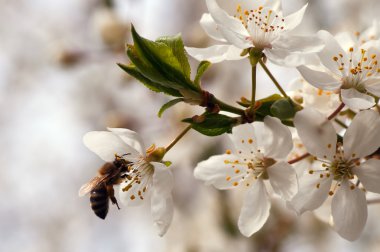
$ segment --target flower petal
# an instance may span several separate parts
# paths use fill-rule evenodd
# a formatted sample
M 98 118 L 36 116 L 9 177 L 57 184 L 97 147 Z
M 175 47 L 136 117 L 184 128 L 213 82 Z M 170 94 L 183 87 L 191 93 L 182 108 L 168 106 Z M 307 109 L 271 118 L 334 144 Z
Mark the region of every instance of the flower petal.
M 292 199 L 296 195 L 298 191 L 298 181 L 296 172 L 291 165 L 286 162 L 282 161 L 276 163 L 268 168 L 267 171 L 269 176 L 269 180 L 275 192 L 280 195 L 283 199 L 288 201 Z
M 235 9 L 235 7 L 240 5 L 241 9 L 244 10 L 255 10 L 259 8 L 260 7 L 268 7 L 272 9 L 278 5 L 278 2 L 281 0 L 274 0 L 270 1 L 266 0 L 244 1 L 238 0 L 232 0 L 227 2 L 228 4 L 225 6 L 224 4 L 223 7 L 229 8 L 228 9 L 228 10 L 232 9 L 229 7 L 233 6 Z M 222 2 L 226 2 L 227 1 L 220 1 Z
M 298 26 L 301 22 L 303 18 L 305 12 L 308 5 L 309 4 L 305 4 L 301 9 L 285 17 L 285 29 L 288 30 L 292 30 Z
M 171 192 L 173 188 L 174 182 L 173 176 L 169 168 L 164 165 L 164 164 L 156 162 L 155 162 L 150 163 L 154 166 L 153 181 L 153 188 L 158 194 L 163 195 L 171 195 Z
M 237 156 L 224 154 L 210 157 L 209 159 L 201 162 L 195 167 L 194 174 L 195 178 L 202 180 L 208 185 L 212 184 L 218 189 L 229 189 L 237 185 L 235 183 L 240 181 L 246 170 L 246 166 L 242 164 Z M 236 160 L 240 161 L 236 164 L 234 163 L 235 159 Z M 241 172 L 236 172 L 238 170 Z
M 265 153 L 265 150 L 267 150 L 273 141 L 272 138 L 273 138 L 273 134 L 271 133 L 269 128 L 266 126 L 265 126 L 263 122 L 258 122 L 256 121 L 252 123 L 254 129 L 253 134 L 254 139 L 256 142 L 256 147 L 258 150 L 259 148 L 261 152 L 263 148 L 264 150 L 262 153 Z
M 219 28 L 221 33 L 226 40 L 237 47 L 243 49 L 248 48 L 252 44 L 245 38 L 249 37 L 249 33 L 243 25 L 240 20 L 229 15 L 222 9 L 217 4 L 216 0 L 206 0 L 206 4 L 210 14 Z
M 145 151 L 146 149 L 142 139 L 140 135 L 133 131 L 128 129 L 122 128 L 106 128 L 110 131 L 117 135 L 127 144 L 135 149 L 139 151 L 140 154 L 145 155 Z
M 139 152 L 132 147 L 126 144 L 120 137 L 115 134 L 111 132 L 103 131 L 93 131 L 85 134 L 83 138 L 84 145 L 89 149 L 96 154 L 102 159 L 107 162 L 113 162 L 115 159 L 115 154 L 121 155 L 128 154 L 128 159 L 136 158 L 140 156 Z
M 241 157 L 248 157 L 252 156 L 252 152 L 256 153 L 257 149 L 257 142 L 258 144 L 256 137 L 258 134 L 256 134 L 255 130 L 257 129 L 253 127 L 252 124 L 243 124 L 233 128 L 232 132 L 233 133 L 228 135 L 233 143 L 236 151 L 239 155 Z
M 204 13 L 201 18 L 200 23 L 202 27 L 209 37 L 221 42 L 226 42 L 225 38 L 223 36 L 220 32 L 217 25 L 214 20 L 209 13 Z
M 230 1 L 227 1 L 232 4 L 228 6 L 230 6 L 237 7 L 235 6 L 240 5 L 243 11 L 244 10 L 255 10 L 261 7 L 272 9 L 274 12 L 278 12 L 280 10 L 281 4 L 281 0 L 270 0 L 272 1 L 264 0 L 257 0 L 253 1 L 249 0 L 248 1 L 244 0 L 234 0 Z
M 291 133 L 287 126 L 283 125 L 279 119 L 271 116 L 266 116 L 264 119 L 264 124 L 271 132 L 273 137 L 271 138 L 272 140 L 268 147 L 265 149 L 264 156 L 269 157 L 276 159 L 284 159 L 289 154 L 293 147 L 293 142 Z
M 263 52 L 271 62 L 280 66 L 291 67 L 297 67 L 301 65 L 315 65 L 319 64 L 319 60 L 317 55 L 314 53 L 308 53 L 292 52 L 288 50 L 282 49 L 270 49 L 266 48 Z
M 372 25 L 360 34 L 360 39 L 358 40 L 362 41 L 365 40 L 363 41 L 374 39 L 379 39 L 380 29 L 380 21 L 378 20 L 373 20 L 373 21 Z
M 360 235 L 365 225 L 367 218 L 367 204 L 365 195 L 363 191 L 356 187 L 352 184 L 344 181 L 339 188 L 336 193 L 333 199 L 332 204 L 332 213 L 334 225 L 334 228 L 339 235 L 348 240 L 353 241 L 357 239 Z M 354 187 L 354 189 L 350 188 Z
M 315 87 L 323 90 L 327 90 L 331 91 L 336 90 L 341 86 L 341 82 L 338 80 L 334 78 L 329 74 L 320 71 L 316 71 L 304 66 L 298 66 L 297 69 L 305 80 Z
M 361 110 L 366 109 L 373 107 L 376 103 L 375 104 L 375 100 L 373 97 L 357 91 L 356 89 L 352 88 L 348 89 L 342 89 L 341 92 L 342 100 L 349 108 Z
M 336 146 L 337 138 L 335 130 L 331 122 L 327 120 L 327 118 L 317 110 L 310 108 L 305 108 L 296 114 L 294 119 L 294 123 L 297 130 L 299 136 L 305 146 L 307 151 L 314 156 L 327 160 L 332 160 L 336 152 Z
M 248 56 L 242 56 L 240 55 L 242 51 L 242 50 L 232 45 L 216 45 L 206 48 L 199 48 L 185 47 L 187 53 L 199 61 L 203 61 L 206 60 L 211 62 L 212 63 L 217 63 L 221 62 L 225 60 L 240 60 Z
M 380 97 L 380 77 L 376 77 L 378 78 L 370 78 L 363 82 L 363 84 L 366 90 L 376 96 Z
M 296 213 L 300 215 L 306 211 L 311 211 L 321 206 L 328 196 L 332 182 L 332 178 L 327 178 L 325 177 L 321 179 L 318 174 L 309 175 L 311 174 L 305 174 L 299 181 L 299 189 L 297 194 L 293 198 L 287 205 L 291 208 L 296 211 Z
M 264 225 L 268 218 L 271 204 L 263 181 L 259 179 L 253 183 L 253 184 L 246 193 L 243 204 L 240 214 L 238 222 L 238 226 L 240 231 L 244 236 L 248 237 L 256 232 Z
M 170 170 L 165 165 L 161 163 L 153 162 L 152 165 L 154 166 L 153 183 L 151 202 L 151 211 L 155 227 L 157 228 L 160 236 L 162 236 L 165 234 L 171 223 L 173 215 L 173 203 L 171 193 L 173 186 L 174 182 L 172 174 Z
M 345 158 L 349 160 L 353 158 L 362 158 L 375 152 L 380 146 L 380 133 L 379 129 L 380 125 L 380 117 L 378 113 L 374 111 L 370 110 L 366 110 L 361 112 L 356 115 L 346 132 L 343 139 L 344 152 Z
M 318 53 L 318 54 L 323 65 L 338 76 L 342 76 L 342 74 L 340 70 L 339 69 L 340 65 L 334 60 L 334 57 L 340 57 L 339 54 L 343 55 L 342 59 L 344 59 L 348 60 L 347 54 L 346 53 L 339 44 L 336 40 L 329 32 L 322 30 L 318 32 L 318 37 L 324 41 L 325 45 L 326 45 L 322 51 Z M 347 63 L 349 62 L 345 62 L 343 63 Z
M 358 44 L 358 40 L 357 37 L 355 37 L 353 33 L 349 32 L 340 32 L 334 36 L 335 39 L 342 48 L 344 50 L 349 50 L 349 48 L 354 47 Z
M 164 197 L 155 191 L 154 191 L 151 198 L 151 212 L 154 224 L 154 225 L 158 231 L 159 236 L 163 236 L 167 231 L 171 223 L 173 218 L 173 214 L 174 210 L 172 196 L 170 195 L 166 197 Z
M 352 170 L 358 177 L 361 183 L 362 183 L 366 190 L 377 193 L 380 193 L 380 160 L 372 158 L 362 164 L 358 167 L 354 167 Z
M 286 50 L 287 51 L 291 52 L 314 53 L 321 51 L 324 47 L 325 46 L 323 40 L 320 39 L 316 36 L 298 36 L 285 34 L 283 35 L 282 35 L 272 43 L 273 48 Z

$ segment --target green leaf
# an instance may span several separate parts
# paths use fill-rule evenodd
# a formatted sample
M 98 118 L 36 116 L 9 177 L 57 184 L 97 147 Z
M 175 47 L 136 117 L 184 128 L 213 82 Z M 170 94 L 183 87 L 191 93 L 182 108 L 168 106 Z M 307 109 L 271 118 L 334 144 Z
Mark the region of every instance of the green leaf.
M 168 109 L 178 103 L 184 101 L 184 98 L 178 98 L 173 100 L 172 100 L 164 104 L 160 109 L 158 113 L 158 117 L 160 117 L 161 119 L 162 114 Z
M 181 93 L 175 89 L 170 88 L 163 86 L 160 84 L 152 81 L 141 74 L 136 66 L 132 65 L 126 65 L 119 63 L 118 62 L 118 66 L 124 70 L 126 72 L 138 80 L 143 84 L 149 89 L 155 92 L 162 92 L 169 95 L 177 97 L 182 97 Z
M 176 57 L 174 50 L 179 54 L 178 46 L 180 42 L 176 41 L 176 49 L 172 49 L 167 45 L 169 44 L 173 45 L 173 42 L 168 42 L 168 44 L 162 42 L 156 42 L 146 39 L 142 37 L 138 34 L 132 25 L 132 35 L 134 43 L 133 47 L 135 51 L 135 55 L 137 55 L 140 60 L 144 62 L 146 61 L 150 63 L 153 68 L 164 77 L 168 81 L 157 80 L 162 84 L 175 89 L 182 88 L 197 90 L 191 81 L 188 71 L 183 69 L 183 61 L 182 64 L 179 62 L 184 60 L 183 56 L 181 59 Z M 145 70 L 139 66 L 134 62 L 139 69 L 142 74 L 145 75 Z
M 296 112 L 291 101 L 290 100 L 286 98 L 282 98 L 273 103 L 271 107 L 270 106 L 270 111 L 272 115 L 282 120 L 285 119 L 293 118 Z
M 206 115 L 198 116 L 197 119 L 191 118 L 184 119 L 183 122 L 186 122 L 191 124 L 193 129 L 201 133 L 202 134 L 209 136 L 215 136 L 220 135 L 226 133 L 230 133 L 232 132 L 232 128 L 236 125 L 237 121 L 237 119 L 236 118 L 232 118 L 221 114 L 204 114 Z
M 183 74 L 190 79 L 191 70 L 189 62 L 185 52 L 184 45 L 180 34 L 177 35 L 173 36 L 168 36 L 162 37 L 157 39 L 156 42 L 161 42 L 166 44 L 172 50 L 175 57 L 176 57 L 180 64 L 182 69 Z
M 200 89 L 200 80 L 203 75 L 212 64 L 208 61 L 202 61 L 198 66 L 196 75 L 194 80 L 194 84 Z
M 158 71 L 157 71 L 153 65 L 143 57 L 142 57 L 136 49 L 136 47 L 132 45 L 128 45 L 127 50 L 127 54 L 132 63 L 138 68 L 139 72 L 147 78 L 154 82 L 156 82 L 166 86 L 171 87 L 172 85 L 165 82 L 170 82 Z

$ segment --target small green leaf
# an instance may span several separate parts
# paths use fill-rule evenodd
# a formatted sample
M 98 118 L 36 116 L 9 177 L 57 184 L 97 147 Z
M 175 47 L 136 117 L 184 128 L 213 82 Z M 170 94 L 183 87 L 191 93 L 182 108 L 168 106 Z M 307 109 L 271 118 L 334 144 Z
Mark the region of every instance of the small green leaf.
M 162 92 L 169 95 L 177 97 L 181 97 L 182 96 L 180 92 L 175 89 L 170 88 L 163 86 L 160 84 L 152 81 L 141 74 L 136 66 L 132 65 L 126 65 L 119 63 L 118 62 L 118 66 L 124 70 L 126 72 L 138 80 L 143 84 L 149 89 L 155 92 Z
M 161 42 L 166 44 L 172 50 L 175 57 L 176 57 L 180 64 L 184 75 L 190 78 L 191 70 L 189 62 L 185 52 L 183 41 L 182 42 L 181 34 L 177 34 L 179 35 L 169 37 L 169 36 L 162 37 L 157 39 L 156 42 Z
M 172 100 L 164 104 L 160 109 L 158 113 L 158 117 L 160 117 L 161 119 L 162 114 L 168 109 L 178 103 L 184 101 L 184 98 L 178 98 L 173 100 Z
M 270 106 L 270 111 L 272 115 L 282 120 L 285 119 L 293 118 L 296 112 L 291 101 L 289 99 L 283 98 L 279 100 L 278 100 L 272 104 L 271 108 Z
M 200 80 L 203 75 L 208 69 L 212 64 L 208 61 L 202 61 L 198 66 L 196 75 L 194 80 L 194 84 L 200 89 Z
M 237 119 L 236 118 L 232 118 L 221 114 L 207 114 L 200 116 L 203 119 L 199 120 L 194 120 L 194 118 L 188 118 L 183 120 L 183 122 L 186 122 L 191 124 L 193 129 L 201 133 L 202 134 L 209 136 L 215 136 L 220 135 L 226 133 L 230 133 L 232 132 L 232 128 L 236 125 L 237 121 Z
M 128 45 L 127 50 L 127 54 L 131 62 L 138 68 L 139 72 L 147 78 L 154 82 L 155 82 L 159 83 L 163 85 L 167 82 L 168 82 L 166 78 L 158 71 L 155 68 L 152 64 L 139 54 L 135 46 L 131 45 Z M 169 83 L 165 85 L 171 87 Z
M 156 42 L 146 39 L 142 37 L 138 34 L 132 25 L 132 35 L 134 43 L 134 48 L 137 56 L 141 59 L 150 63 L 156 71 L 160 73 L 168 82 L 163 82 L 159 81 L 162 85 L 172 85 L 168 87 L 176 88 L 176 89 L 180 87 L 195 90 L 197 90 L 194 85 L 191 81 L 189 76 L 188 71 L 183 68 L 184 64 L 179 62 L 184 60 L 184 58 L 178 59 L 174 53 L 173 49 L 168 46 L 168 44 L 173 45 L 173 42 L 164 43 L 161 38 L 161 42 Z M 137 65 L 136 65 L 145 76 L 144 68 L 143 70 Z M 174 49 L 179 55 L 179 48 Z M 179 43 L 177 40 L 176 44 L 177 48 Z M 185 65 L 185 69 L 187 68 Z

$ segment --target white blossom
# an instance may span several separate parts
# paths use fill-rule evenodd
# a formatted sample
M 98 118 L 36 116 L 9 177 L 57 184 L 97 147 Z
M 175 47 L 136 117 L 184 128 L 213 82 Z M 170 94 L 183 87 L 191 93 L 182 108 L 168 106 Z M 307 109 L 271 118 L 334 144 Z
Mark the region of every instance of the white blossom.
M 334 228 L 340 236 L 348 240 L 354 240 L 358 238 L 364 228 L 367 218 L 367 205 L 364 190 L 380 193 L 380 160 L 364 158 L 376 151 L 380 145 L 380 118 L 377 112 L 369 110 L 358 113 L 345 133 L 343 140 L 343 144 L 337 143 L 337 135 L 331 122 L 319 112 L 313 109 L 307 108 L 296 114 L 294 121 L 297 131 L 307 150 L 316 160 L 307 173 L 300 180 L 300 188 L 298 194 L 288 203 L 298 214 L 319 208 L 329 195 L 333 197 L 331 208 L 332 217 Z M 359 180 L 364 189 L 356 185 Z
M 307 63 L 307 57 L 323 48 L 322 41 L 313 36 L 301 36 L 291 35 L 290 32 L 300 24 L 306 10 L 307 4 L 294 13 L 284 17 L 281 11 L 275 7 L 280 5 L 278 0 L 270 1 L 259 0 L 249 2 L 249 6 L 246 10 L 239 4 L 236 9 L 236 14 L 232 16 L 218 6 L 217 0 L 206 0 L 206 4 L 209 12 L 203 15 L 200 21 L 201 25 L 207 34 L 212 38 L 225 44 L 222 44 L 200 49 L 187 47 L 186 49 L 189 54 L 198 60 L 207 60 L 214 63 L 220 62 L 226 60 L 238 60 L 244 58 L 241 54 L 244 49 L 255 48 L 262 51 L 269 60 L 276 64 L 288 66 L 297 66 Z
M 289 90 L 292 90 L 288 94 L 297 102 L 304 107 L 311 107 L 316 109 L 326 115 L 331 114 L 339 106 L 340 102 L 338 94 L 332 91 L 326 91 L 317 88 L 311 85 L 306 81 L 302 78 L 295 78 L 290 84 Z
M 288 128 L 281 123 L 279 119 L 268 116 L 266 116 L 263 123 L 256 122 L 252 124 L 241 125 L 234 128 L 230 137 L 234 144 L 234 150 L 227 150 L 225 154 L 210 157 L 208 160 L 200 162 L 195 169 L 194 173 L 195 177 L 215 186 L 216 188 L 221 189 L 243 188 L 247 190 L 245 196 L 238 223 L 239 228 L 242 234 L 246 236 L 250 236 L 261 228 L 265 223 L 269 215 L 270 205 L 271 207 L 269 196 L 264 181 L 268 179 L 275 193 L 279 194 L 284 200 L 289 200 L 297 193 L 298 185 L 296 173 L 292 167 L 284 160 L 292 149 L 293 145 L 291 133 Z
M 380 96 L 380 69 L 378 64 L 378 60 L 380 56 L 380 41 L 370 41 L 362 45 L 351 46 L 346 50 L 343 49 L 344 45 L 341 45 L 331 34 L 326 31 L 320 31 L 317 36 L 325 41 L 326 46 L 322 51 L 318 53 L 321 63 L 325 69 L 321 71 L 312 69 L 305 66 L 300 66 L 297 68 L 305 80 L 317 88 L 329 91 L 339 91 L 343 102 L 351 109 L 368 109 L 376 104 L 374 96 Z
M 378 20 L 374 20 L 371 26 L 370 26 L 362 32 L 357 32 L 353 33 L 349 32 L 341 32 L 337 34 L 334 36 L 335 38 L 342 47 L 344 50 L 348 50 L 350 47 L 354 47 L 358 45 L 362 45 L 370 41 L 375 40 L 379 40 L 380 38 L 380 21 Z
M 169 227 L 173 216 L 173 205 L 171 192 L 173 187 L 173 178 L 170 170 L 162 163 L 158 162 L 152 155 L 156 149 L 153 144 L 145 153 L 145 148 L 140 136 L 131 130 L 119 128 L 109 128 L 108 131 L 95 131 L 87 133 L 83 138 L 84 144 L 106 162 L 113 162 L 115 159 L 115 154 L 119 158 L 123 158 L 133 163 L 126 174 L 126 180 L 120 186 L 119 198 L 126 206 L 134 206 L 142 204 L 149 194 L 151 194 L 150 200 L 151 202 L 151 211 L 154 223 L 158 230 L 160 236 L 164 235 Z

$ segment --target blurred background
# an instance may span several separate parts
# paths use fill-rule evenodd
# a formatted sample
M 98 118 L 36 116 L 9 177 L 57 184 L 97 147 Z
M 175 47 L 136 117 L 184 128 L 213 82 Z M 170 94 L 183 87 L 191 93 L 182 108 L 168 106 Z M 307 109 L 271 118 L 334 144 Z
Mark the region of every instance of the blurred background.
M 159 238 L 152 226 L 149 204 L 140 208 L 123 208 L 119 211 L 112 205 L 106 220 L 101 220 L 93 214 L 87 197 L 81 198 L 77 196 L 78 189 L 95 175 L 103 161 L 84 147 L 81 137 L 88 131 L 103 130 L 107 127 L 124 127 L 140 132 L 147 145 L 165 146 L 186 126 L 179 121 L 201 111 L 181 104 L 166 112 L 160 120 L 156 115 L 159 108 L 168 98 L 149 91 L 121 71 L 115 63 L 127 61 L 124 51 L 124 43 L 130 41 L 129 31 L 131 21 L 142 36 L 152 39 L 161 36 L 182 33 L 186 46 L 204 47 L 213 43 L 202 30 L 198 21 L 207 10 L 203 0 L 83 0 L 0 0 L 0 152 L 0 251 L 14 252 L 81 251 L 171 251 L 175 252 L 262 251 L 380 251 L 379 205 L 369 205 L 369 219 L 361 238 L 354 242 L 346 242 L 310 212 L 299 218 L 285 208 L 281 200 L 275 199 L 269 220 L 262 230 L 249 239 L 240 235 L 236 226 L 242 195 L 237 192 L 222 192 L 193 179 L 192 171 L 198 161 L 225 150 L 226 136 L 208 138 L 191 131 L 166 157 L 172 161 L 176 183 L 174 191 L 175 214 L 172 226 L 163 238 Z M 310 2 L 303 23 L 299 28 L 300 34 L 310 34 L 322 29 L 335 33 L 342 31 L 360 31 L 370 26 L 380 7 L 379 0 L 315 0 Z M 222 99 L 231 103 L 250 92 L 248 62 L 242 61 L 231 64 L 227 62 L 214 65 L 203 80 L 203 85 Z M 285 87 L 298 75 L 295 70 L 269 65 L 274 74 Z M 258 96 L 263 97 L 277 91 L 260 70 Z M 283 2 L 284 13 L 290 13 L 305 5 L 305 0 L 287 0 Z

